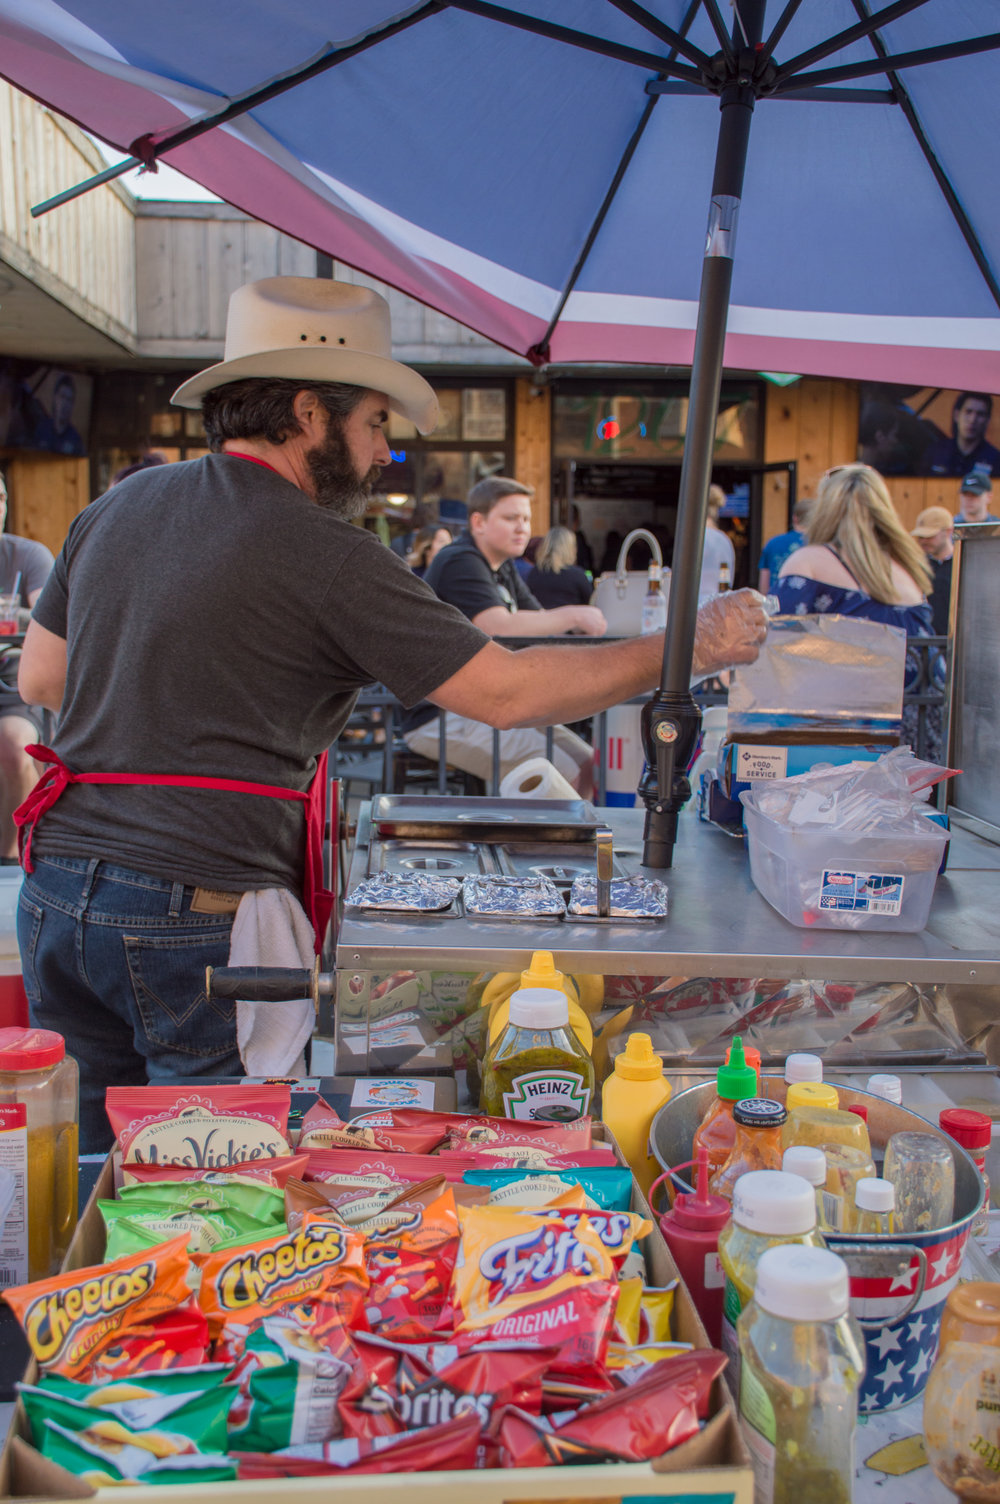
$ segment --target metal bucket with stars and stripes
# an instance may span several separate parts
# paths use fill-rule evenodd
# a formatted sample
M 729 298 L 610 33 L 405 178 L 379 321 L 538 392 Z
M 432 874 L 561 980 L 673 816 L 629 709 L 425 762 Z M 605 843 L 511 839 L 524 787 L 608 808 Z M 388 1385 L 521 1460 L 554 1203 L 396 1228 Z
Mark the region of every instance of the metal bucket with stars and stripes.
M 861 1324 L 866 1342 L 866 1371 L 858 1401 L 862 1413 L 900 1408 L 922 1392 L 936 1353 L 944 1304 L 958 1277 L 973 1220 L 982 1203 L 985 1188 L 970 1154 L 925 1119 L 897 1105 L 835 1083 L 842 1109 L 858 1103 L 868 1109 L 868 1128 L 877 1162 L 890 1136 L 903 1131 L 930 1133 L 943 1140 L 951 1151 L 955 1170 L 954 1219 L 945 1227 L 918 1233 L 861 1236 L 847 1233 L 823 1233 L 828 1246 L 846 1260 L 849 1269 L 852 1311 Z M 651 1146 L 663 1169 L 690 1161 L 693 1134 L 715 1097 L 714 1080 L 679 1093 L 662 1108 L 651 1125 Z M 783 1101 L 787 1086 L 781 1076 L 762 1076 L 762 1094 Z M 674 1176 L 677 1189 L 690 1189 L 678 1176 Z

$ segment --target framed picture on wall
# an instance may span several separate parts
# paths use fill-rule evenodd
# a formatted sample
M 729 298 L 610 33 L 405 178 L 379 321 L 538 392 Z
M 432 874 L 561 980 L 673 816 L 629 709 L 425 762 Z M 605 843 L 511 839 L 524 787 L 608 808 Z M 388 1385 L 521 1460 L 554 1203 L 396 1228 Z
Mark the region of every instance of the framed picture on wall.
M 919 388 L 863 382 L 860 387 L 858 458 L 886 475 L 961 477 L 974 470 L 991 475 L 1000 475 L 1000 398 L 986 393 L 926 387 Z
M 35 450 L 70 456 L 83 456 L 86 452 L 94 381 L 91 376 L 52 365 L 41 365 L 12 358 L 0 358 L 0 444 L 9 448 Z

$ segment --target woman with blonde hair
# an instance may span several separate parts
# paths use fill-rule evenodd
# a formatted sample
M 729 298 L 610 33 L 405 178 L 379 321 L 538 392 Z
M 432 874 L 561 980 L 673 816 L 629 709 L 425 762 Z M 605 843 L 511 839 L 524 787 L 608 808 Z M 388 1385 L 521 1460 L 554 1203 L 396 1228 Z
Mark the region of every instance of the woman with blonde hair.
M 585 571 L 576 565 L 577 541 L 574 533 L 568 527 L 558 526 L 551 529 L 538 546 L 534 564 L 526 579 L 526 585 L 544 609 L 553 609 L 567 605 L 589 604 L 592 593 L 592 584 Z
M 809 515 L 806 544 L 785 561 L 776 585 L 782 612 L 797 614 L 811 612 L 856 615 L 903 627 L 908 633 L 925 636 L 932 632 L 930 608 L 926 600 L 932 581 L 923 551 L 901 524 L 882 476 L 870 466 L 858 463 L 833 468 L 821 478 Z
M 909 636 L 933 636 L 932 612 L 927 598 L 932 582 L 929 567 L 920 545 L 903 528 L 881 474 L 865 464 L 857 463 L 833 468 L 822 477 L 808 515 L 806 544 L 787 558 L 774 585 L 782 614 L 836 614 L 859 617 L 901 628 Z M 927 752 L 933 761 L 940 759 L 940 718 L 927 716 Z M 904 706 L 903 739 L 915 747 L 918 727 L 916 706 Z M 918 652 L 908 654 L 904 687 L 912 690 L 920 681 L 921 666 Z

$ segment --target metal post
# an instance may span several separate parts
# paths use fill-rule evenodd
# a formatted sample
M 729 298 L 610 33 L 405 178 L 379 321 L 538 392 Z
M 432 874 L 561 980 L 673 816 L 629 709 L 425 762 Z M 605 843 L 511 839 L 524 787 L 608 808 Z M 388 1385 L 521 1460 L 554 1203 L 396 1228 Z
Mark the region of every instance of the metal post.
M 765 0 L 741 0 L 733 33 L 734 69 L 720 96 L 720 123 L 698 315 L 680 487 L 678 519 L 660 691 L 642 708 L 642 730 L 646 769 L 638 790 L 646 806 L 643 865 L 658 868 L 671 866 L 679 812 L 691 794 L 686 772 L 700 732 L 701 714 L 690 689 L 708 490 L 711 476 L 738 215 L 755 94 L 753 79 L 756 45 L 761 39 Z

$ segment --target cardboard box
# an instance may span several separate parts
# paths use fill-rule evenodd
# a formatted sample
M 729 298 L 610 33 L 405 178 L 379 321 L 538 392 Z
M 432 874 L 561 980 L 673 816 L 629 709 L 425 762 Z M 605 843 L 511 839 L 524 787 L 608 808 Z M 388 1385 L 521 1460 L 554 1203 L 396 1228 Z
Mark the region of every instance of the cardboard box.
M 660 1498 L 689 1501 L 703 1498 L 710 1504 L 753 1504 L 753 1475 L 728 1388 L 718 1379 L 712 1398 L 713 1416 L 697 1436 L 650 1463 L 565 1467 L 436 1472 L 270 1480 L 156 1487 L 155 1498 L 149 1487 L 115 1486 L 112 1504 L 275 1504 L 288 1504 L 289 1494 L 300 1504 L 328 1504 L 338 1498 L 345 1504 L 403 1504 L 434 1504 L 532 1504 L 536 1501 L 598 1501 L 605 1504 Z M 63 1500 L 95 1497 L 81 1480 L 38 1454 L 27 1440 L 26 1417 L 19 1403 L 0 1462 L 0 1498 Z M 89 1199 L 67 1253 L 64 1268 L 74 1269 L 102 1262 L 104 1252 L 104 1225 L 96 1202 L 114 1194 L 114 1172 L 110 1157 Z M 632 1209 L 654 1221 L 654 1231 L 643 1244 L 651 1283 L 660 1287 L 678 1276 L 675 1264 L 641 1193 L 633 1186 Z M 686 1289 L 678 1285 L 673 1321 L 675 1339 L 707 1348 L 708 1339 Z M 38 1374 L 33 1363 L 24 1377 L 31 1383 Z
M 725 742 L 721 745 L 717 769 L 719 782 L 726 797 L 735 801 L 741 792 L 757 782 L 772 781 L 805 773 L 820 762 L 840 766 L 854 761 L 871 762 L 892 749 L 893 743 L 857 743 L 853 744 L 806 742 L 783 743 L 775 739 L 765 743 Z

